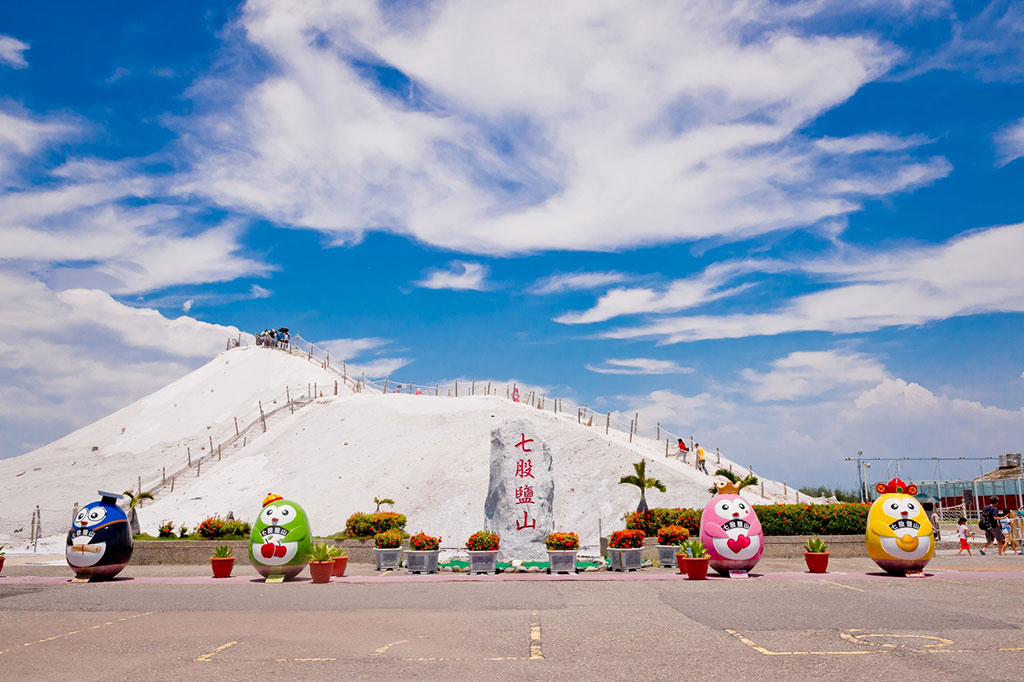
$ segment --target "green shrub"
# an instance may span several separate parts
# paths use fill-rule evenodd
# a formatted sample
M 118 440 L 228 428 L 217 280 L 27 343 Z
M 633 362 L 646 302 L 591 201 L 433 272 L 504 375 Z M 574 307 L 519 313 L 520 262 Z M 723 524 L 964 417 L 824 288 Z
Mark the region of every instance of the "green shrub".
M 830 505 L 802 505 L 792 504 L 752 505 L 762 525 L 764 536 L 813 535 L 856 535 L 865 533 L 868 511 L 871 505 L 858 503 L 841 503 Z M 695 530 L 693 535 L 699 535 L 699 522 L 702 510 L 696 509 L 680 509 L 656 508 L 645 512 L 633 512 L 625 515 L 627 529 L 643 530 L 647 537 L 657 537 L 659 528 L 676 525 Z
M 380 533 L 392 530 L 402 531 L 406 525 L 407 519 L 403 514 L 392 512 L 377 512 L 370 514 L 356 512 L 350 516 L 346 523 L 346 533 L 351 537 L 365 538 L 374 536 Z

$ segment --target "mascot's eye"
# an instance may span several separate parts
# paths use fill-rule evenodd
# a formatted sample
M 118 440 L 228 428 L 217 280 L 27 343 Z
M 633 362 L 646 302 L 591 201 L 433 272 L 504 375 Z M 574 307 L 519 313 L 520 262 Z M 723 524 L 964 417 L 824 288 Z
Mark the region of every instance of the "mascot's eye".
M 279 515 L 286 521 L 287 521 L 289 517 L 297 514 L 296 510 L 291 506 L 286 504 L 281 506 L 278 510 Z
M 95 520 L 99 518 L 100 518 L 101 514 L 97 511 L 91 511 L 89 515 L 90 519 Z
M 746 510 L 746 505 L 742 504 L 744 503 L 739 503 L 738 506 L 738 508 L 742 510 Z
M 87 513 L 88 512 L 84 510 L 80 511 L 75 518 L 79 521 L 85 520 Z
M 270 506 L 264 509 L 263 516 L 268 520 L 274 517 L 277 512 L 277 508 L 273 506 Z
M 912 502 L 908 502 L 907 505 L 907 506 L 909 510 L 913 510 L 917 508 L 916 507 Z
M 899 506 L 898 503 L 893 502 L 890 506 L 891 509 L 896 510 L 900 507 Z
M 281 511 L 281 515 L 283 516 L 287 516 L 289 515 L 289 511 L 286 509 L 285 509 Z

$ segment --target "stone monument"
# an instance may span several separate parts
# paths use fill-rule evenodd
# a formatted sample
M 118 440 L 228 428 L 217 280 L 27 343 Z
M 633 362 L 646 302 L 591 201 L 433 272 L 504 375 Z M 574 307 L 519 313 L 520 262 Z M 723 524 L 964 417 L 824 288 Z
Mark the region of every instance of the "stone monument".
M 499 559 L 547 560 L 545 539 L 553 530 L 553 490 L 552 457 L 548 445 L 540 439 L 531 420 L 518 418 L 506 420 L 491 430 L 490 479 L 488 493 L 485 503 L 485 528 L 498 533 L 500 537 Z

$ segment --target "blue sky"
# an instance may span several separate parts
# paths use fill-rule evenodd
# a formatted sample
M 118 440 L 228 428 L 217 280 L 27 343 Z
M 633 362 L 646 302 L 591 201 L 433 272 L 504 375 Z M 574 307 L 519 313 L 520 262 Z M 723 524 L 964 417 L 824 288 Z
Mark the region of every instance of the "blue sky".
M 641 12 L 620 3 L 292 3 L 267 1 L 235 4 L 69 5 L 57 13 L 27 4 L 0 7 L 0 282 L 9 333 L 0 342 L 0 377 L 10 392 L 0 420 L 6 438 L 0 457 L 22 453 L 143 395 L 204 362 L 232 331 L 286 325 L 373 373 L 426 383 L 459 377 L 519 381 L 608 410 L 635 411 L 794 483 L 851 485 L 855 473 L 844 456 L 992 456 L 1021 449 L 1024 432 L 1024 363 L 1020 349 L 1024 292 L 1024 9 L 1011 3 L 925 2 L 647 3 Z M 903 471 L 931 478 L 933 465 Z

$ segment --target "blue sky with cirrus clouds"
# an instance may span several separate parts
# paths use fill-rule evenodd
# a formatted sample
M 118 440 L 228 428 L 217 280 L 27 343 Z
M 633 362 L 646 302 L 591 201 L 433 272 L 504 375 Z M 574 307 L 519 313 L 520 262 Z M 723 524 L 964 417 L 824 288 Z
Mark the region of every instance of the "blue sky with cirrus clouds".
M 143 395 L 205 361 L 233 333 L 286 325 L 371 373 L 424 384 L 455 377 L 528 383 L 603 410 L 641 414 L 790 482 L 850 485 L 855 475 L 845 456 L 994 455 L 1021 450 L 1024 432 L 1021 338 L 1024 240 L 1024 10 L 1011 2 L 650 2 L 640 7 L 608 2 L 261 2 L 231 4 L 66 6 L 58 14 L 29 4 L 0 8 L 0 288 L 8 331 L 0 341 L 0 377 L 15 397 L 0 411 L 5 457 L 33 448 Z M 930 463 L 908 473 L 931 478 Z

